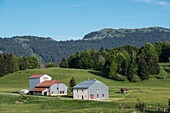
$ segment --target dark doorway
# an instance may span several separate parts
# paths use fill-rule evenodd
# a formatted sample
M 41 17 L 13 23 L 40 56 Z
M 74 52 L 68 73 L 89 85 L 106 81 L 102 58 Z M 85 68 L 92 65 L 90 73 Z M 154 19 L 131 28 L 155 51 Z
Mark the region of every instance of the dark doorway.
M 82 94 L 82 99 L 84 99 L 84 96 Z
M 47 95 L 47 92 L 44 92 L 44 95 Z

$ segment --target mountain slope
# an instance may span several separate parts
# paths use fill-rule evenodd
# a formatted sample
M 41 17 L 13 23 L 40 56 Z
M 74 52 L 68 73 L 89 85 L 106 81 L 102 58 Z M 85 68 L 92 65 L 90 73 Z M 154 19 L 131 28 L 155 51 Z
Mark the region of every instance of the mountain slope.
M 56 41 L 50 38 L 46 38 L 33 36 L 17 36 L 10 38 L 0 38 L 0 53 L 10 53 L 14 54 L 18 56 L 28 56 L 33 54 L 34 55 L 38 56 L 41 60 L 41 61 L 45 63 L 50 62 L 57 62 L 61 61 L 62 57 L 68 58 L 71 55 L 81 51 L 86 50 L 93 49 L 98 50 L 102 47 L 107 48 L 113 48 L 125 45 L 134 45 L 138 47 L 140 47 L 144 45 L 144 43 L 148 42 L 153 43 L 160 41 L 170 41 L 170 29 L 157 27 L 151 27 L 153 28 L 133 29 L 120 29 L 116 30 L 110 29 L 104 29 L 95 33 L 86 34 L 83 40 L 79 40 L 73 41 L 74 40 L 66 41 Z M 114 35 L 113 32 L 117 32 Z M 92 34 L 94 35 L 89 35 Z
M 146 35 L 150 35 L 152 36 L 153 34 L 162 35 L 166 34 L 166 35 L 170 33 L 170 29 L 159 27 L 148 27 L 150 28 L 145 28 L 129 29 L 122 29 L 124 28 L 118 29 L 106 28 L 99 31 L 92 32 L 87 34 L 88 35 L 85 35 L 83 39 L 86 40 L 93 40 L 107 38 L 120 38 L 127 37 L 135 35 L 141 35 L 145 36 Z

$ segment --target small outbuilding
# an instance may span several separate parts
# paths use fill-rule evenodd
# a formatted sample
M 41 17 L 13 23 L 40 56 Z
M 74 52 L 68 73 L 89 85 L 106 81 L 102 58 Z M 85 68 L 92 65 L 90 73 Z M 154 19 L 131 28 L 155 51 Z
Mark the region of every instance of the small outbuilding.
M 75 86 L 73 88 L 73 98 L 76 99 L 92 100 L 102 99 L 107 98 L 109 98 L 109 95 L 108 86 L 101 82 L 97 80 L 86 80 L 82 82 L 81 82 Z
M 68 87 L 63 83 L 57 80 L 47 80 L 43 82 L 42 82 L 35 86 L 36 87 L 31 90 L 30 91 L 31 94 L 34 95 L 49 95 L 53 96 L 58 95 L 67 95 L 67 91 Z
M 128 93 L 128 89 L 126 88 L 121 88 L 120 91 L 120 93 Z

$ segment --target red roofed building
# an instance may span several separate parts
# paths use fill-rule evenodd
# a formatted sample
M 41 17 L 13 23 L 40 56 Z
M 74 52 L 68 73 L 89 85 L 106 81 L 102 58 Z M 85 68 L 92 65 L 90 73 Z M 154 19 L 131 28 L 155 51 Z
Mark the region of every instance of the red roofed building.
M 35 74 L 29 77 L 30 93 L 30 94 L 35 95 L 67 95 L 67 91 L 68 87 L 63 83 L 58 80 L 52 80 L 52 79 L 49 75 L 45 74 Z
M 38 78 L 44 76 L 46 74 L 35 74 L 30 77 L 31 78 Z
M 49 75 L 45 74 L 35 74 L 30 77 L 29 78 L 29 83 L 30 89 L 31 91 L 34 87 L 35 89 L 35 86 L 44 81 L 48 80 L 52 80 L 52 79 Z
M 35 86 L 35 89 L 34 87 L 31 91 L 30 89 L 31 94 L 36 95 L 67 95 L 67 91 L 68 87 L 63 83 L 57 80 L 47 80 L 43 82 L 38 84 L 38 85 Z

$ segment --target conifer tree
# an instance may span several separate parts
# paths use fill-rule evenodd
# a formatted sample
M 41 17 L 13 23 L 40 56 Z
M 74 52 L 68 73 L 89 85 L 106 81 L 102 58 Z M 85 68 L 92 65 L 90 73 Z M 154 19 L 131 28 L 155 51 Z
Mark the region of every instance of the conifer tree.
M 73 91 L 73 87 L 76 85 L 76 81 L 75 81 L 74 77 L 72 77 L 69 82 L 69 84 L 71 92 Z

